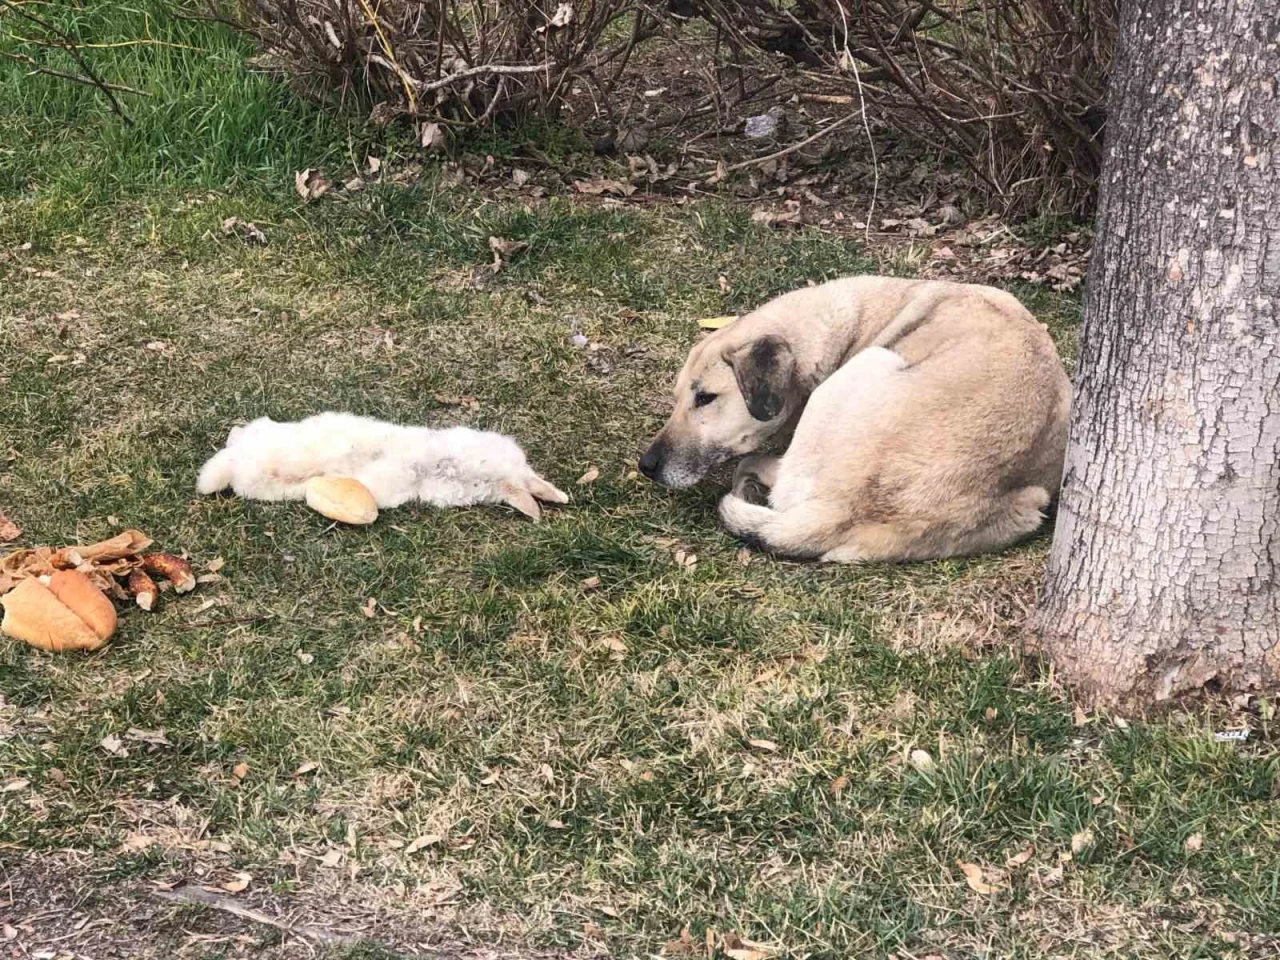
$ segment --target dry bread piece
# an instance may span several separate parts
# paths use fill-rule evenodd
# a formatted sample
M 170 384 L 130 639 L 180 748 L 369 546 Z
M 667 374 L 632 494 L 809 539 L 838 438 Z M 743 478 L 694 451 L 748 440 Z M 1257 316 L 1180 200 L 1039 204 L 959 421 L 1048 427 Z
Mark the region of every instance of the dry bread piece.
M 50 588 L 33 578 L 22 581 L 12 590 L 0 598 L 0 604 L 4 609 L 4 617 L 0 632 L 39 648 L 55 652 L 70 650 L 95 650 L 103 646 L 107 638 L 99 634 L 80 616 L 55 595 Z M 79 588 L 70 589 L 64 583 L 62 587 L 69 598 L 76 593 L 76 602 L 81 600 Z M 100 616 L 101 611 L 90 612 L 90 616 Z M 106 603 L 106 598 L 98 595 Z
M 378 518 L 378 506 L 370 491 L 357 480 L 341 477 L 314 477 L 307 482 L 305 493 L 308 506 L 329 519 L 352 525 L 371 525 Z
M 75 571 L 59 571 L 49 578 L 48 589 L 61 603 L 75 614 L 104 642 L 115 632 L 117 625 L 116 611 L 110 600 L 85 576 Z

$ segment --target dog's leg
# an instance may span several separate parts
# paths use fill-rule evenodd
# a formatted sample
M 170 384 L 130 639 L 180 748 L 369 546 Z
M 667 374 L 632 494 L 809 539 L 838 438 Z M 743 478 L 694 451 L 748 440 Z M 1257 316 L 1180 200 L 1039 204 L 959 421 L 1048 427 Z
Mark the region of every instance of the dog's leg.
M 750 503 L 760 505 L 767 505 L 770 491 L 776 483 L 780 458 L 776 456 L 756 454 L 745 457 L 740 461 L 735 471 L 732 489 L 733 494 Z
M 1041 486 L 1027 486 L 1010 492 L 995 500 L 985 522 L 975 529 L 964 531 L 955 537 L 952 555 L 968 555 L 997 550 L 1012 544 L 1036 531 L 1045 520 L 1045 511 L 1051 500 L 1049 492 Z
M 801 559 L 813 559 L 821 556 L 839 541 L 843 528 L 826 505 L 810 501 L 784 511 L 751 503 L 731 492 L 720 501 L 719 514 L 726 529 L 752 546 L 777 555 Z

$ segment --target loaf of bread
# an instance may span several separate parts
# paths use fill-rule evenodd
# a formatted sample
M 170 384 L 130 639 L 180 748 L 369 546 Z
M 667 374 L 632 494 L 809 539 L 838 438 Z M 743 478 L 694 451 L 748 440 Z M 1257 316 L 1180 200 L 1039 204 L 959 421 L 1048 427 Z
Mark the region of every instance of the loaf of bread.
M 24 580 L 0 598 L 4 611 L 0 632 L 42 649 L 57 652 L 71 650 L 97 650 L 116 630 L 116 613 L 110 601 L 83 575 L 74 571 L 60 571 L 50 577 L 48 586 L 33 578 Z
M 378 506 L 370 491 L 357 480 L 341 477 L 315 477 L 307 482 L 305 493 L 308 506 L 329 519 L 346 524 L 359 525 L 372 524 L 378 518 Z

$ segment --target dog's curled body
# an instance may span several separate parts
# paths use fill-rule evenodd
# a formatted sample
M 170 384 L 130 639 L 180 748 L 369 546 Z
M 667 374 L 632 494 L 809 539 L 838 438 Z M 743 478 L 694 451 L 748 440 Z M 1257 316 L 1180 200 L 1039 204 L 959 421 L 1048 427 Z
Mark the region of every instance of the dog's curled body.
M 926 559 L 976 553 L 1002 547 L 1036 530 L 1061 480 L 1070 398 L 1069 382 L 1048 332 L 1013 296 L 988 286 L 856 276 L 785 294 L 708 337 L 694 348 L 676 384 L 676 411 L 640 463 L 647 474 L 674 487 L 694 482 L 718 462 L 791 438 L 782 456 L 747 456 L 738 466 L 733 491 L 721 501 L 720 516 L 728 530 L 778 555 L 846 562 Z
M 238 496 L 262 500 L 304 500 L 307 480 L 323 475 L 355 478 L 369 490 L 380 508 L 392 508 L 416 499 L 441 508 L 486 503 L 508 503 L 530 516 L 538 517 L 537 499 L 564 504 L 569 498 L 533 471 L 519 445 L 508 436 L 461 427 L 441 429 L 399 425 L 347 413 L 327 412 L 295 422 L 279 422 L 263 417 L 231 430 L 225 447 L 203 466 L 196 485 L 200 494 L 212 494 L 230 487 Z

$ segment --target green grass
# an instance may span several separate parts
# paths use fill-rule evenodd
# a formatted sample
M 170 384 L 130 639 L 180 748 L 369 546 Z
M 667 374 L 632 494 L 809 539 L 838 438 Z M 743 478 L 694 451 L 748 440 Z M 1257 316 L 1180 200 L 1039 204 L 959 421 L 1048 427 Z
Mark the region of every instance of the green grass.
M 86 542 L 135 525 L 204 567 L 221 557 L 221 581 L 123 617 L 119 635 L 98 655 L 54 656 L 0 643 L 0 783 L 30 781 L 0 799 L 0 850 L 8 876 L 78 851 L 73 884 L 112 909 L 154 880 L 220 881 L 245 870 L 254 895 L 325 918 L 339 900 L 384 917 L 374 942 L 472 942 L 651 956 L 688 926 L 696 944 L 736 933 L 795 957 L 1225 957 L 1266 955 L 1280 933 L 1280 828 L 1274 814 L 1280 759 L 1265 728 L 1245 745 L 1214 744 L 1211 731 L 1229 720 L 1208 710 L 1125 727 L 1099 716 L 1077 726 L 1069 698 L 1024 648 L 1019 619 L 1039 581 L 1045 537 L 998 557 L 895 568 L 836 569 L 755 558 L 747 566 L 714 522 L 715 487 L 666 492 L 632 476 L 633 460 L 662 419 L 670 381 L 697 334 L 693 318 L 735 311 L 805 282 L 872 267 L 878 252 L 819 232 L 772 233 L 729 204 L 635 208 L 493 200 L 434 179 L 301 206 L 289 169 L 341 155 L 331 122 L 236 67 L 239 45 L 206 25 L 152 23 L 156 36 L 195 38 L 229 58 L 198 83 L 203 60 L 176 53 L 121 53 L 120 82 L 154 86 L 158 96 L 133 110 L 175 160 L 151 166 L 90 93 L 38 86 L 0 99 L 10 157 L 0 213 L 0 502 L 38 543 Z M 238 418 L 299 416 L 322 408 L 510 431 L 575 502 L 534 526 L 503 509 L 397 509 L 369 529 L 332 529 L 303 506 L 195 497 L 194 474 Z M 1076 300 L 1019 288 L 1070 354 Z M 149 914 L 144 943 L 179 942 L 203 913 Z M 256 131 L 287 131 L 270 142 L 212 143 L 219 110 Z M 493 278 L 487 236 L 526 240 L 530 248 Z M 259 223 L 271 242 L 250 248 L 218 228 L 232 214 Z M 107 754 L 101 740 L 161 728 L 171 747 L 126 740 L 128 757 Z M 981 864 L 1002 888 L 984 896 L 966 886 L 956 861 Z M 396 956 L 370 944 L 334 956 Z M 678 547 L 698 554 L 693 570 L 673 562 Z M 908 762 L 914 749 L 929 751 L 934 770 Z M 449 405 L 448 396 L 475 396 L 479 410 Z M 277 935 L 250 928 L 266 952 Z M 578 349 L 577 330 L 601 347 Z M 597 482 L 573 483 L 592 464 Z

